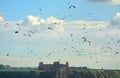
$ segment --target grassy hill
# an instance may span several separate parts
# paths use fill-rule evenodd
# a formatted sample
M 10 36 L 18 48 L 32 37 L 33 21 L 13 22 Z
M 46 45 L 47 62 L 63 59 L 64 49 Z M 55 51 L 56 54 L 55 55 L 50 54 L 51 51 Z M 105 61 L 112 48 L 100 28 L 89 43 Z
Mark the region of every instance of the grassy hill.
M 120 70 L 94 70 L 90 69 L 92 70 L 82 70 L 72 71 L 70 75 L 70 78 L 120 78 Z
M 96 70 L 98 69 L 94 70 L 92 69 L 89 69 L 85 70 L 72 70 L 68 72 L 70 73 L 59 72 L 61 71 L 57 72 L 59 71 L 49 71 L 35 70 L 0 70 L 0 78 L 120 78 L 120 70 Z
M 33 71 L 27 70 L 12 70 L 14 71 L 10 70 L 4 70 L 6 71 L 3 70 L 1 71 L 0 72 L 0 78 L 56 78 L 53 76 L 56 76 L 56 73 L 53 71 L 49 71 L 35 70 L 34 71 L 32 70 Z

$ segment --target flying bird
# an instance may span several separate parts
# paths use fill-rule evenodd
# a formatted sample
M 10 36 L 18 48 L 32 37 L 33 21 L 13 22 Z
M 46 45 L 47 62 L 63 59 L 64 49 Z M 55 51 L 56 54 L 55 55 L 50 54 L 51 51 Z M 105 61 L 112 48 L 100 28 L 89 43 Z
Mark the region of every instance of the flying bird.
M 25 32 L 23 35 L 26 36 Z
M 66 50 L 66 48 L 63 49 Z
M 98 61 L 95 62 L 98 63 Z
M 31 34 L 28 34 L 28 36 L 31 36 Z
M 82 37 L 83 40 L 86 41 L 87 41 L 86 37 Z
M 92 13 L 88 13 L 88 15 L 92 15 Z
M 71 33 L 70 36 L 71 37 L 74 35 Z
M 62 40 L 62 38 L 59 39 Z
M 31 29 L 30 33 L 34 34 L 34 33 Z
M 69 9 L 74 8 L 76 8 L 75 5 L 71 5 L 70 4 Z
M 55 15 L 59 15 L 61 14 L 57 14 Z
M 9 53 L 7 53 L 7 56 L 9 56 Z
M 82 39 L 85 39 L 85 37 L 82 37 Z
M 113 49 L 111 47 L 107 47 L 109 49 Z
M 17 23 L 15 24 L 19 26 L 21 24 Z
M 115 52 L 115 55 L 119 53 L 120 53 L 120 52 Z
M 48 57 L 53 53 L 47 53 L 49 54 L 45 57 Z
M 86 41 L 90 44 L 88 45 L 91 45 L 91 41 Z
M 118 40 L 117 43 L 120 43 L 120 40 Z
M 39 7 L 39 11 L 42 11 L 41 7 L 40 9 Z
M 89 57 L 92 58 L 94 57 Z
M 53 30 L 53 28 L 49 27 L 48 26 L 48 30 Z
M 15 31 L 16 34 L 20 32 L 19 31 Z

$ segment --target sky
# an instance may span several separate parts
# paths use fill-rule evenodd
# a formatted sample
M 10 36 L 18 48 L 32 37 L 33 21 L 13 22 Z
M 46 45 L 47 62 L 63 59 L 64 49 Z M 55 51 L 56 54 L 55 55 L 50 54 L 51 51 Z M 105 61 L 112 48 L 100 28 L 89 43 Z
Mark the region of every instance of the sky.
M 55 61 L 59 61 L 62 63 L 66 63 L 64 62 L 68 61 L 70 66 L 75 66 L 79 67 L 82 66 L 86 66 L 90 68 L 95 68 L 116 69 L 120 69 L 120 14 L 120 1 L 118 0 L 63 0 L 58 0 L 60 1 L 54 0 L 19 0 L 21 1 L 15 0 L 0 0 L 0 64 L 9 65 L 19 67 L 37 67 L 40 61 L 41 62 L 48 63 L 52 63 Z

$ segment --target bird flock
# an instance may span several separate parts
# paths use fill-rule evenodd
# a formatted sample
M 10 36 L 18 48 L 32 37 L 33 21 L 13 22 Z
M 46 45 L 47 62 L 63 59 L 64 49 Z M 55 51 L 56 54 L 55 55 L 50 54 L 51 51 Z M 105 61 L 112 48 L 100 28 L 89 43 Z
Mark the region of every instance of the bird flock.
M 94 58 L 95 54 L 96 56 L 100 54 L 96 52 L 85 52 L 90 50 L 88 49 L 90 48 L 86 48 L 89 47 L 94 46 L 95 48 L 94 43 L 95 41 L 88 38 L 90 37 L 79 35 L 76 37 L 75 38 L 76 34 L 77 33 L 70 32 L 69 34 L 68 32 L 67 38 L 69 39 L 67 42 L 66 37 L 62 37 L 58 37 L 58 40 L 57 41 L 61 43 L 64 46 L 56 49 L 48 50 L 47 54 L 43 57 L 49 58 L 47 57 L 54 57 L 56 55 L 60 55 L 60 54 L 65 57 L 66 57 L 68 56 L 64 56 L 68 53 L 68 54 L 71 53 L 74 55 L 81 57 L 82 56 L 89 55 L 89 59 L 90 59 Z M 26 44 L 22 46 L 26 48 L 24 48 L 26 52 L 27 51 L 28 51 L 27 54 L 28 55 L 40 56 L 39 55 L 39 53 L 38 53 L 31 49 L 31 47 L 27 47 L 30 45 L 29 43 L 24 43 Z M 108 45 L 109 44 L 114 41 L 115 43 L 113 44 L 118 44 L 119 47 L 120 45 L 120 39 L 119 40 L 115 41 L 113 37 L 109 35 L 106 34 L 105 37 L 111 40 L 108 41 Z M 112 46 L 106 45 L 104 46 L 103 44 L 100 48 L 102 52 L 103 50 L 103 52 L 110 51 L 111 49 L 111 52 L 114 48 Z M 36 34 L 37 33 L 31 30 L 29 32 L 25 33 L 23 33 L 24 38 L 25 37 L 29 37 L 29 38 Z M 77 7 L 76 5 L 70 4 L 69 5 L 68 9 L 76 9 Z M 115 56 L 120 55 L 120 51 L 116 51 L 112 53 L 114 54 L 111 56 L 109 57 L 113 58 L 112 56 Z M 83 31 L 87 32 L 85 33 L 88 34 L 89 34 L 86 30 L 87 25 L 85 24 L 82 25 L 84 26 L 82 30 Z M 94 18 L 94 20 L 96 20 L 98 19 L 94 17 L 92 13 L 88 13 L 88 15 Z M 13 32 L 15 33 L 13 34 L 20 35 L 18 34 L 22 32 L 18 30 Z M 51 31 L 53 31 L 55 30 L 51 27 L 49 25 L 47 29 Z M 74 16 L 72 15 L 70 15 L 68 14 L 68 17 L 63 17 L 61 18 L 63 19 Z M 21 58 L 26 57 L 28 57 L 23 55 L 25 54 L 21 54 L 20 56 Z M 4 26 L 7 27 L 9 26 L 9 23 L 5 23 Z M 6 54 L 6 56 L 10 56 L 11 54 L 10 52 Z M 90 26 L 97 26 L 97 23 L 95 23 Z M 53 25 L 59 25 L 58 23 L 54 22 Z M 18 23 L 16 23 L 16 26 L 20 26 L 20 24 Z M 95 63 L 99 63 L 99 61 L 97 60 L 95 60 Z M 42 8 L 39 8 L 40 13 L 42 10 L 43 12 Z M 5 33 L 0 32 L 0 36 Z M 120 38 L 120 33 L 116 35 Z M 86 46 L 87 44 L 87 47 L 81 47 L 81 45 L 84 46 L 84 45 Z M 98 29 L 99 32 L 103 30 L 102 29 Z M 44 39 L 44 38 L 40 36 L 40 39 Z M 59 62 L 62 58 L 58 58 Z M 59 13 L 55 15 L 60 15 Z M 41 59 L 43 58 L 39 57 L 41 61 Z M 42 53 L 40 54 L 41 56 L 42 54 Z M 2 53 L 2 48 L 1 51 Z M 59 34 L 57 35 L 59 36 Z M 25 45 L 29 45 L 27 46 Z

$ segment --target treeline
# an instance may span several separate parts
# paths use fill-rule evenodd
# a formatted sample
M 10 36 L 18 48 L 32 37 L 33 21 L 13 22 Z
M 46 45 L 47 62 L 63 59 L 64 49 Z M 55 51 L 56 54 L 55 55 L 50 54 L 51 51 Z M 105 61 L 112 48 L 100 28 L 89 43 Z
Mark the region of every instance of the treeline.
M 86 70 L 91 69 L 85 66 L 82 67 L 71 67 L 68 69 L 73 70 Z
M 10 65 L 6 65 L 0 64 L 0 69 L 1 71 L 14 70 L 37 70 L 37 68 L 29 67 L 11 67 Z
M 11 68 L 10 65 L 6 65 L 0 64 L 0 69 L 6 69 Z

